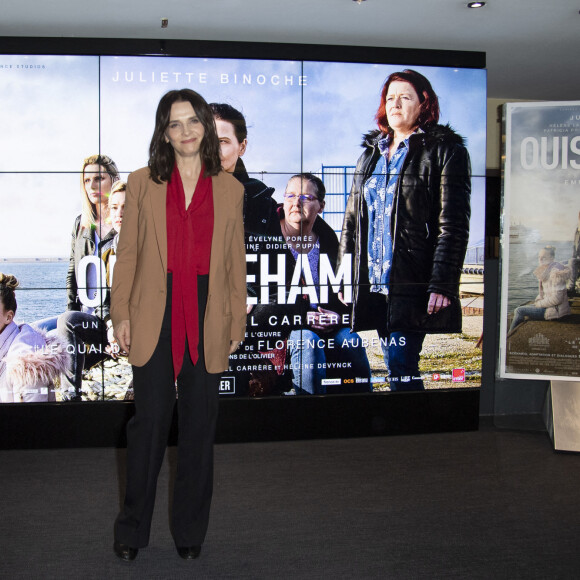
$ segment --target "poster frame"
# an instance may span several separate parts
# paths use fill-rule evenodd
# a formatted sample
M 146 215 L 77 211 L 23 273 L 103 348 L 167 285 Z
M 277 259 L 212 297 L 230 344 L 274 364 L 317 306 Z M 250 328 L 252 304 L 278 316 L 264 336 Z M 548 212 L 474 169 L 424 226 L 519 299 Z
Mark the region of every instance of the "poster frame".
M 570 356 L 564 352 L 559 352 L 549 347 L 537 346 L 540 355 L 534 355 L 534 347 L 527 347 L 521 354 L 529 357 L 529 369 L 525 373 L 520 363 L 520 370 L 509 369 L 508 354 L 510 348 L 509 339 L 512 333 L 508 327 L 508 323 L 514 312 L 509 303 L 510 297 L 510 275 L 514 275 L 510 270 L 510 260 L 517 264 L 516 250 L 523 242 L 513 240 L 523 226 L 519 222 L 512 224 L 517 209 L 521 211 L 524 205 L 535 205 L 528 200 L 517 205 L 516 195 L 518 178 L 517 169 L 512 161 L 516 148 L 511 136 L 524 128 L 528 129 L 528 124 L 524 122 L 516 126 L 512 121 L 513 112 L 518 111 L 529 110 L 532 117 L 538 116 L 540 111 L 556 113 L 575 107 L 580 110 L 580 101 L 552 101 L 508 102 L 502 105 L 501 111 L 502 125 L 501 131 L 502 137 L 501 215 L 500 220 L 500 261 L 498 327 L 497 378 L 504 379 L 578 381 L 579 375 L 574 373 L 566 374 L 562 364 L 558 373 L 557 365 L 552 366 L 557 372 L 543 371 L 540 357 Z M 540 237 L 540 232 L 531 228 L 524 228 L 530 230 L 526 243 L 540 249 L 555 248 L 551 244 L 553 240 Z M 557 178 L 547 169 L 535 169 L 531 175 L 538 180 L 538 189 L 542 189 L 542 176 L 557 188 Z M 556 253 L 556 262 L 563 264 L 568 261 L 567 256 Z M 553 203 L 557 195 L 544 192 L 543 197 Z M 537 139 L 539 132 L 534 135 L 531 128 L 527 139 Z M 561 204 L 560 209 L 567 213 L 568 208 Z M 557 138 L 558 132 L 555 128 L 552 137 Z M 536 217 L 543 216 L 543 211 L 536 212 Z M 567 134 L 565 138 L 569 140 L 574 136 Z M 543 130 L 550 130 L 546 125 Z

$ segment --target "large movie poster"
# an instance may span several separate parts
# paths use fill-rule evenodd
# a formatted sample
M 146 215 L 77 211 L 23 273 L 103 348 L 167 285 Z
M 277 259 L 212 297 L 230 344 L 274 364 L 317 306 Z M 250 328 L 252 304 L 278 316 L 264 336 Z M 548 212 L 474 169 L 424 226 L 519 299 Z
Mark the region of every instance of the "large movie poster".
M 407 67 L 375 64 L 162 57 L 4 56 L 0 58 L 0 159 L 0 197 L 4 226 L 0 230 L 0 271 L 18 278 L 15 340 L 25 343 L 27 328 L 32 330 L 33 358 L 50 359 L 49 380 L 30 381 L 2 394 L 2 402 L 131 399 L 131 370 L 126 358 L 116 351 L 106 324 L 108 289 L 114 270 L 115 228 L 121 228 L 122 184 L 130 172 L 146 165 L 156 106 L 162 95 L 170 89 L 191 88 L 217 107 L 225 105 L 243 115 L 248 133 L 234 173 L 246 186 L 246 236 L 248 296 L 247 336 L 241 348 L 233 356 L 220 384 L 223 396 L 256 396 L 328 394 L 397 390 L 398 385 L 390 378 L 385 338 L 373 330 L 350 333 L 355 276 L 350 259 L 336 260 L 342 225 L 363 134 L 375 129 L 381 87 L 389 74 Z M 432 67 L 412 67 L 429 79 L 440 101 L 442 126 L 449 123 L 464 139 L 471 161 L 471 214 L 468 247 L 461 278 L 459 307 L 463 313 L 462 331 L 451 334 L 427 334 L 421 349 L 420 378 L 426 389 L 480 385 L 482 353 L 477 344 L 483 329 L 483 268 L 486 89 L 485 70 Z M 93 241 L 92 250 L 79 258 L 83 215 L 91 187 L 100 188 L 104 206 L 103 227 L 88 234 Z M 291 199 L 301 207 L 302 217 L 310 201 L 317 207 L 310 221 L 302 219 L 298 236 L 285 227 L 291 220 Z M 83 170 L 83 160 L 99 153 L 114 161 L 115 170 L 109 176 L 102 164 L 89 163 Z M 69 310 L 79 307 L 99 319 L 94 322 L 76 322 Z M 223 144 L 238 138 L 225 122 Z M 308 183 L 294 175 L 311 174 Z
M 503 199 L 500 349 L 500 376 L 513 378 L 577 380 L 580 375 L 580 203 L 578 194 L 580 182 L 580 102 L 506 103 L 504 110 L 505 136 L 505 164 Z

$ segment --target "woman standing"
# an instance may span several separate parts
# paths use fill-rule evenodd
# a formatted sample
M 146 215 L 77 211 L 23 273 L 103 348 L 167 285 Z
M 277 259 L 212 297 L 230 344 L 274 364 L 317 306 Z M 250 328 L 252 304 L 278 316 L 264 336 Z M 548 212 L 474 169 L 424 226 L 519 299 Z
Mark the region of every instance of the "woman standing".
M 70 259 L 66 282 L 67 296 L 67 311 L 61 315 L 36 322 L 33 326 L 47 332 L 56 329 L 60 340 L 64 343 L 72 346 L 73 355 L 68 358 L 67 367 L 61 376 L 61 400 L 81 400 L 82 373 L 85 366 L 91 366 L 103 359 L 112 335 L 107 296 L 106 281 L 101 277 L 100 258 L 105 249 L 110 246 L 116 233 L 109 221 L 108 200 L 113 184 L 119 180 L 119 173 L 115 162 L 107 155 L 97 154 L 84 159 L 81 174 L 81 194 L 82 212 L 76 219 L 72 230 Z M 91 363 L 85 363 L 88 356 Z
M 358 162 L 345 214 L 338 259 L 353 259 L 354 284 L 352 330 L 377 329 L 384 345 L 385 360 L 389 368 L 392 390 L 416 390 L 424 388 L 419 371 L 419 359 L 425 333 L 459 332 L 461 328 L 461 308 L 458 295 L 460 274 L 468 241 L 470 213 L 470 160 L 462 138 L 448 126 L 439 125 L 439 103 L 428 79 L 415 71 L 407 69 L 390 75 L 383 86 L 377 116 L 378 129 L 366 135 L 363 142 L 364 151 Z
M 104 248 L 111 243 L 115 233 L 109 219 L 108 200 L 113 184 L 119 180 L 119 173 L 116 165 L 112 159 L 104 154 L 88 156 L 84 161 L 81 176 L 81 191 L 82 213 L 76 218 L 72 233 L 71 253 L 67 278 L 67 310 L 87 312 L 92 314 L 96 310 L 83 304 L 83 295 L 79 294 L 79 266 L 82 259 L 87 256 L 99 256 Z M 86 279 L 86 290 L 83 284 L 82 292 L 86 292 L 90 299 L 97 293 L 97 278 L 96 269 L 88 268 Z
M 179 555 L 185 559 L 198 558 L 207 529 L 213 484 L 213 445 L 218 406 L 219 373 L 228 368 L 228 355 L 235 351 L 244 336 L 246 316 L 245 260 L 242 215 L 243 186 L 221 170 L 218 139 L 211 109 L 200 95 L 187 88 L 165 94 L 158 105 L 148 166 L 129 175 L 122 230 L 120 235 L 112 291 L 111 314 L 117 339 L 122 350 L 128 352 L 134 375 L 135 415 L 127 426 L 127 484 L 124 504 L 115 524 L 115 554 L 125 560 L 135 559 L 138 549 L 148 545 L 157 479 L 165 449 L 176 397 L 175 383 L 178 391 L 178 464 L 173 503 L 173 536 Z

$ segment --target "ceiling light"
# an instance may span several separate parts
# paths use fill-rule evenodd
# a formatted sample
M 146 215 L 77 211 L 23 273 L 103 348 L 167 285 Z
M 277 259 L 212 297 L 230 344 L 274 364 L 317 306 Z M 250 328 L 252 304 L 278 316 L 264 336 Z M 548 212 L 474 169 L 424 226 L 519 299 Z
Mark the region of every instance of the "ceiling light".
M 468 8 L 480 8 L 485 6 L 486 2 L 482 1 L 476 1 L 472 2 L 469 2 L 467 5 Z
M 356 3 L 360 5 L 363 1 L 367 1 L 365 0 L 352 0 Z

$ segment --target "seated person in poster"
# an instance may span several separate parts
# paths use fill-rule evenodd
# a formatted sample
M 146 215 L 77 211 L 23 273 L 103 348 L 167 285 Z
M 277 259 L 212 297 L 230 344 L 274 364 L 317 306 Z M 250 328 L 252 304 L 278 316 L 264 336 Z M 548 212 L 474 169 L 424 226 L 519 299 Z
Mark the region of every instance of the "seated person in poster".
M 18 325 L 13 321 L 17 308 L 15 290 L 18 286 L 18 280 L 12 275 L 0 273 L 0 403 L 37 402 L 55 401 L 54 388 L 54 381 L 66 367 L 69 357 L 64 346 L 56 336 L 48 336 L 42 331 L 33 328 L 27 324 Z
M 291 177 L 286 187 L 283 206 L 279 210 L 281 232 L 290 251 L 295 274 L 292 286 L 296 285 L 296 271 L 301 272 L 298 283 L 315 290 L 312 297 L 306 289 L 305 295 L 309 301 L 301 328 L 292 330 L 287 341 L 292 370 L 294 387 L 297 394 L 325 394 L 326 388 L 322 381 L 326 378 L 328 368 L 332 368 L 331 362 L 337 363 L 343 371 L 343 375 L 352 378 L 366 379 L 366 382 L 353 382 L 352 386 L 343 388 L 340 392 L 371 391 L 370 368 L 366 352 L 358 335 L 350 332 L 348 325 L 343 323 L 343 315 L 347 315 L 348 310 L 339 300 L 335 292 L 329 291 L 329 304 L 320 305 L 311 299 L 319 296 L 319 276 L 321 260 L 327 258 L 334 271 L 336 267 L 338 240 L 334 231 L 319 215 L 324 209 L 325 186 L 319 178 L 308 172 Z M 295 267 L 300 261 L 300 269 Z
M 568 294 L 571 298 L 580 294 L 580 213 L 578 219 L 578 224 L 574 236 L 573 255 L 569 262 L 571 270 L 570 280 L 569 280 L 567 285 L 568 289 Z
M 511 336 L 518 326 L 527 320 L 555 320 L 572 313 L 568 300 L 566 284 L 570 277 L 570 270 L 567 266 L 555 261 L 555 246 L 546 246 L 539 252 L 538 259 L 539 266 L 533 272 L 539 283 L 539 292 L 533 305 L 524 305 L 515 309 L 514 316 L 507 335 Z
M 76 218 L 73 230 L 71 254 L 67 278 L 68 310 L 57 318 L 57 335 L 70 346 L 72 354 L 69 365 L 61 379 L 62 400 L 81 400 L 82 376 L 83 369 L 99 362 L 105 358 L 107 353 L 115 350 L 109 312 L 109 291 L 105 280 L 102 253 L 111 246 L 116 233 L 109 215 L 109 204 L 112 188 L 119 179 L 117 167 L 111 159 L 104 155 L 93 155 L 84 160 L 81 181 L 81 196 L 83 203 L 83 212 Z

